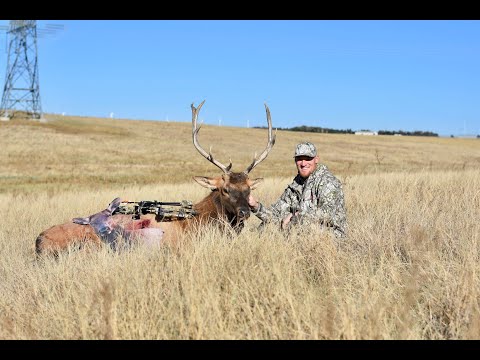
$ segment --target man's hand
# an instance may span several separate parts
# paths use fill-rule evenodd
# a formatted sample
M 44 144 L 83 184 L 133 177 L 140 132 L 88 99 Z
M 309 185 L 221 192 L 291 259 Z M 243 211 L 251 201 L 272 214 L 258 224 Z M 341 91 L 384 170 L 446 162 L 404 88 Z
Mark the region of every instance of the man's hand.
M 294 214 L 290 213 L 282 220 L 281 224 L 281 228 L 282 230 L 286 230 L 287 229 L 291 219 L 294 216 L 292 215 Z
M 258 210 L 259 204 L 259 202 L 250 194 L 248 198 L 248 203 L 251 210 Z

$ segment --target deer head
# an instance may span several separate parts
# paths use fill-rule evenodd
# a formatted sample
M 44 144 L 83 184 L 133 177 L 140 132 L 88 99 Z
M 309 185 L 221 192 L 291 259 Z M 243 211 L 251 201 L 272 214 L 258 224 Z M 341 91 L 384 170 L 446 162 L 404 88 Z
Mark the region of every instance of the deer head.
M 201 185 L 212 190 L 216 194 L 215 197 L 219 209 L 238 232 L 243 228 L 243 222 L 250 216 L 250 209 L 248 203 L 248 199 L 251 190 L 254 190 L 263 180 L 263 178 L 250 179 L 248 175 L 251 171 L 267 157 L 275 142 L 275 136 L 272 131 L 272 125 L 270 111 L 267 105 L 265 104 L 268 127 L 268 142 L 266 147 L 262 153 L 257 157 L 255 153 L 252 163 L 242 172 L 231 172 L 232 161 L 226 166 L 214 158 L 211 151 L 207 153 L 200 145 L 198 141 L 198 134 L 201 128 L 197 123 L 199 112 L 205 101 L 204 101 L 196 108 L 192 103 L 192 129 L 193 143 L 198 152 L 210 162 L 222 170 L 223 174 L 217 177 L 207 177 L 195 176 L 194 180 Z

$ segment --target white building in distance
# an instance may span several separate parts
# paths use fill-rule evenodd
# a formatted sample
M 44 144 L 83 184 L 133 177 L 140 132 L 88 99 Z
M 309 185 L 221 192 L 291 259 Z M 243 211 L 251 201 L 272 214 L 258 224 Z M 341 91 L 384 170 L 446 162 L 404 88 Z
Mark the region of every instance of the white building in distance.
M 378 132 L 376 131 L 357 131 L 356 130 L 355 135 L 378 135 Z

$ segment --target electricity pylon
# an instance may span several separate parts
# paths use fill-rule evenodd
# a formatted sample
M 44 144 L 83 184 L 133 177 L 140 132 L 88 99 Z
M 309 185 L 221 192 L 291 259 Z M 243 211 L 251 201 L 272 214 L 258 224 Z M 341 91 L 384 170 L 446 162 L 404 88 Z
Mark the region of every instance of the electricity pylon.
M 37 52 L 37 29 L 36 20 L 10 20 L 9 28 L 7 32 L 9 36 L 7 67 L 2 99 L 0 107 L 0 119 L 7 121 L 23 111 L 27 116 L 36 119 L 42 119 L 42 111 L 39 84 L 38 59 Z

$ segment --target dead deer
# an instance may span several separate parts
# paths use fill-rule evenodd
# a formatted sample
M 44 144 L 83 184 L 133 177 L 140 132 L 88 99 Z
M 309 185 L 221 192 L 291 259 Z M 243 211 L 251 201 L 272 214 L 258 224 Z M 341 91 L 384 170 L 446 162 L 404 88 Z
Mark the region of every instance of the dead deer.
M 35 248 L 38 255 L 46 253 L 57 253 L 76 242 L 100 244 L 105 243 L 114 244 L 114 236 L 119 233 L 128 241 L 142 241 L 150 243 L 160 243 L 175 244 L 182 235 L 186 233 L 198 232 L 203 226 L 214 223 L 223 230 L 232 230 L 237 233 L 241 233 L 245 221 L 250 217 L 250 208 L 248 204 L 249 194 L 262 182 L 263 178 L 250 179 L 248 174 L 267 157 L 275 142 L 269 107 L 265 104 L 268 127 L 268 142 L 266 147 L 259 157 L 255 154 L 251 164 L 242 172 L 231 172 L 232 162 L 227 166 L 216 160 L 210 152 L 206 152 L 199 144 L 198 137 L 200 127 L 197 123 L 199 113 L 204 101 L 196 109 L 192 103 L 192 131 L 193 143 L 198 152 L 210 162 L 222 170 L 222 175 L 215 177 L 196 176 L 192 178 L 202 186 L 211 190 L 208 196 L 199 202 L 193 205 L 196 215 L 191 218 L 162 222 L 160 217 L 150 214 L 141 215 L 140 219 L 134 220 L 130 215 L 112 214 L 115 209 L 120 203 L 120 198 L 114 199 L 107 209 L 88 217 L 82 218 L 76 218 L 71 222 L 54 226 L 42 232 L 36 239 Z

